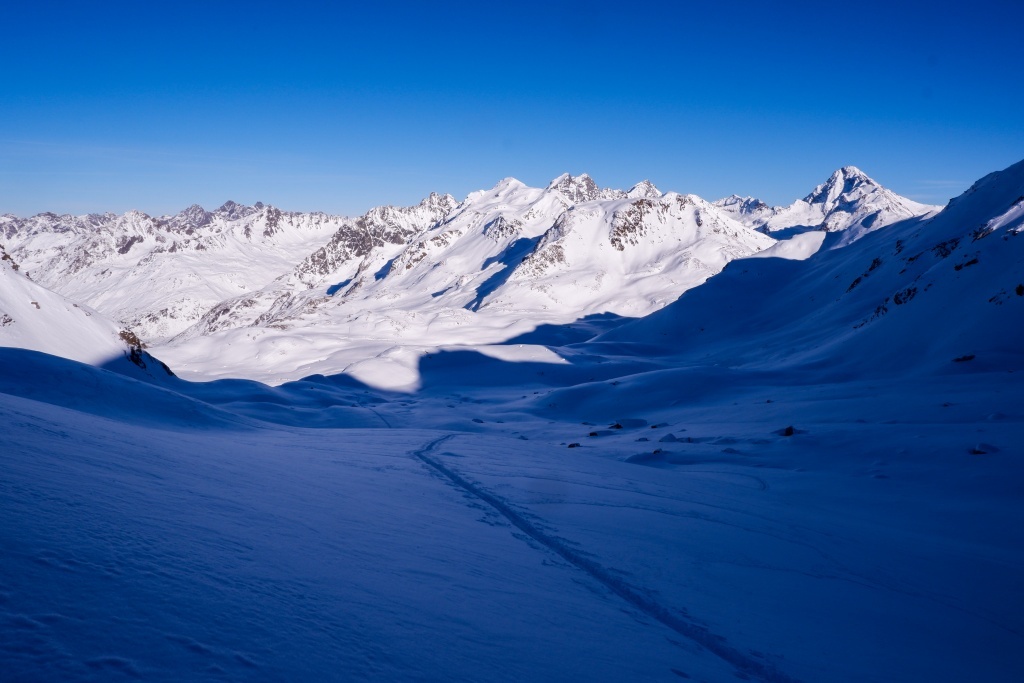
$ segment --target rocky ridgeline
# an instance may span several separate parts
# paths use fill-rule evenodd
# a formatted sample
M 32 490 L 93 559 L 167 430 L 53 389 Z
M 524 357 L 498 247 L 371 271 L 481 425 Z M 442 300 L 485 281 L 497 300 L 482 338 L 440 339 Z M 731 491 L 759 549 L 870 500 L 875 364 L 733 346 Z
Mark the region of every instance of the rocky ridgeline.
M 46 213 L 28 218 L 0 215 L 0 232 L 11 254 L 38 283 L 87 304 L 134 330 L 146 341 L 196 337 L 235 327 L 294 324 L 294 319 L 365 296 L 392 299 L 429 289 L 437 305 L 485 310 L 491 301 L 510 306 L 525 295 L 525 306 L 571 305 L 583 310 L 605 305 L 614 288 L 631 288 L 635 280 L 657 276 L 680 283 L 668 293 L 649 284 L 633 298 L 661 300 L 704 280 L 733 258 L 753 253 L 772 243 L 751 232 L 771 234 L 790 227 L 866 232 L 929 209 L 893 194 L 853 167 L 846 167 L 790 207 L 769 207 L 756 199 L 731 197 L 712 204 L 692 195 L 664 194 L 646 179 L 626 191 L 602 188 L 589 176 L 562 174 L 544 188 L 530 188 L 511 178 L 459 202 L 451 195 L 433 193 L 413 207 L 378 206 L 355 219 L 319 213 L 288 212 L 260 203 L 248 206 L 229 201 L 211 212 L 196 204 L 172 216 L 154 217 L 138 211 L 75 216 Z M 573 296 L 561 302 L 557 291 L 563 287 L 585 287 L 594 292 L 593 307 Z M 626 306 L 626 312 L 644 311 L 642 304 Z M 542 292 L 547 299 L 533 301 L 531 292 Z

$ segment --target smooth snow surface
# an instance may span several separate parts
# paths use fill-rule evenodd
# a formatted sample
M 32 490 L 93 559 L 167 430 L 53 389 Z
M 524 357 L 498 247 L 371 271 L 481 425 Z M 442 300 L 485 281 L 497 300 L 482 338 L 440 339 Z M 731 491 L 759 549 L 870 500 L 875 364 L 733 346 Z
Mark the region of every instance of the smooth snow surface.
M 446 388 L 405 399 L 321 379 L 273 390 L 248 383 L 175 386 L 181 394 L 94 369 L 69 389 L 58 378 L 82 374 L 66 361 L 9 349 L 0 359 L 28 376 L 4 377 L 0 414 L 7 426 L 0 473 L 3 548 L 0 611 L 3 655 L 11 680 L 226 679 L 674 680 L 680 671 L 697 680 L 925 680 L 1013 680 L 1021 670 L 1022 467 L 1023 390 L 997 373 L 969 373 L 912 383 L 903 380 L 803 386 L 806 378 L 713 371 L 656 371 L 620 381 L 583 382 L 568 390 L 545 388 L 544 364 L 512 371 L 537 378 L 525 385 Z M 497 377 L 504 362 L 478 356 L 460 361 Z M 288 426 L 305 410 L 324 427 Z
M 825 241 L 828 233 L 821 231 L 810 231 L 794 235 L 787 239 L 778 241 L 768 248 L 751 256 L 751 258 L 782 258 L 794 260 L 804 260 L 817 252 Z
M 627 193 L 600 189 L 588 176 L 562 176 L 541 190 L 508 179 L 458 205 L 439 194 L 409 209 L 381 208 L 243 306 L 226 305 L 165 347 L 193 365 L 170 364 L 200 383 L 170 375 L 142 350 L 101 361 L 116 325 L 85 314 L 3 262 L 0 307 L 24 331 L 0 351 L 0 661 L 3 681 L 443 680 L 474 681 L 1019 681 L 1024 673 L 1024 279 L 1024 166 L 1023 162 L 984 178 L 945 208 L 862 232 L 794 229 L 777 239 L 729 218 L 699 199 L 639 186 Z M 662 274 L 688 259 L 717 264 L 673 300 L 640 315 L 630 302 L 669 289 Z M 49 337 L 72 337 L 94 349 L 88 365 L 58 357 Z M 846 168 L 834 187 L 815 192 L 831 203 L 864 183 Z M 229 375 L 302 376 L 275 386 Z M 581 315 L 563 323 L 538 312 L 575 308 Z M 563 206 L 553 226 L 531 207 Z M 303 294 L 318 277 L 336 293 Z M 604 297 L 622 309 L 586 308 Z
M 0 248 L 0 273 L 0 345 L 35 350 L 88 363 L 100 365 L 127 352 L 127 346 L 119 336 L 120 330 L 117 324 L 87 306 L 76 303 L 39 285 L 25 277 L 18 265 Z

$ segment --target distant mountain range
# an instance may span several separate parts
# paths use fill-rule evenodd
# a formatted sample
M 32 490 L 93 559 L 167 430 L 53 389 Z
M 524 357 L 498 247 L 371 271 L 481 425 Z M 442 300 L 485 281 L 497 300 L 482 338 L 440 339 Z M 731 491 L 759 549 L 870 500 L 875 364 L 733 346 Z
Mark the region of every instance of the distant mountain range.
M 152 217 L 140 212 L 79 216 L 42 214 L 29 218 L 0 216 L 0 243 L 22 270 L 14 275 L 96 311 L 152 347 L 175 368 L 218 376 L 237 375 L 275 382 L 315 373 L 349 372 L 367 378 L 388 371 L 392 385 L 405 386 L 417 358 L 425 351 L 450 345 L 488 345 L 523 335 L 540 325 L 557 325 L 596 315 L 643 317 L 660 310 L 719 272 L 732 261 L 758 255 L 804 260 L 820 250 L 841 250 L 894 223 L 921 221 L 950 213 L 894 194 L 854 167 L 844 167 L 789 207 L 770 207 L 754 198 L 733 196 L 713 202 L 659 189 L 646 180 L 627 190 L 601 189 L 589 175 L 561 175 L 544 188 L 531 188 L 510 177 L 458 201 L 450 195 L 433 194 L 411 207 L 380 206 L 357 218 L 285 211 L 258 203 L 251 207 L 228 202 L 212 212 L 194 205 L 173 216 Z M 0 311 L 13 318 L 8 301 L 0 300 Z M 978 215 L 970 220 L 984 224 L 995 215 Z

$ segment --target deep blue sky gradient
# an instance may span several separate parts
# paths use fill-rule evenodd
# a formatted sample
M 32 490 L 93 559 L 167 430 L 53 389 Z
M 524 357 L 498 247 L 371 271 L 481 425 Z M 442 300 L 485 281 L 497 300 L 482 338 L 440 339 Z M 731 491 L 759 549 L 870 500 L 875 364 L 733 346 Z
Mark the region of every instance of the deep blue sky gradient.
M 123 211 L 134 207 L 153 214 L 172 213 L 196 201 L 212 209 L 227 199 L 250 203 L 260 200 L 288 209 L 357 214 L 378 203 L 412 204 L 434 189 L 461 197 L 509 175 L 539 186 L 562 172 L 588 172 L 602 185 L 626 188 L 646 177 L 661 187 L 714 199 L 735 192 L 782 204 L 802 196 L 840 165 L 855 164 L 893 190 L 922 201 L 941 204 L 979 177 L 1024 158 L 1024 43 L 1019 36 L 1024 4 L 1006 0 L 956 4 L 877 2 L 717 3 L 654 2 L 376 3 L 295 2 L 5 3 L 0 19 L 0 213 Z

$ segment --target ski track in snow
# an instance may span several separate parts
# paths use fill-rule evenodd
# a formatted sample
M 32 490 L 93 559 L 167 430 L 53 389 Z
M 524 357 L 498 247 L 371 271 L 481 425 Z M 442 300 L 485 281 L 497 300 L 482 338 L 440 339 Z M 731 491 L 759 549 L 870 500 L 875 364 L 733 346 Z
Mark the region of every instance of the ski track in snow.
M 530 538 L 552 551 L 637 609 L 684 637 L 707 649 L 745 674 L 770 683 L 796 683 L 796 679 L 791 678 L 765 662 L 759 661 L 729 645 L 725 638 L 711 632 L 704 626 L 681 617 L 644 595 L 641 591 L 596 562 L 569 547 L 566 542 L 542 530 L 519 513 L 506 501 L 468 480 L 430 455 L 442 444 L 458 436 L 458 434 L 450 434 L 430 441 L 423 448 L 410 452 L 413 456 L 461 490 L 489 506 Z

